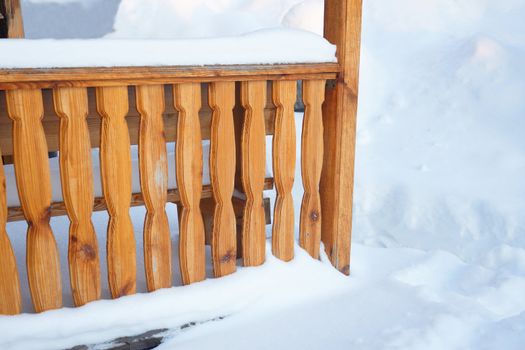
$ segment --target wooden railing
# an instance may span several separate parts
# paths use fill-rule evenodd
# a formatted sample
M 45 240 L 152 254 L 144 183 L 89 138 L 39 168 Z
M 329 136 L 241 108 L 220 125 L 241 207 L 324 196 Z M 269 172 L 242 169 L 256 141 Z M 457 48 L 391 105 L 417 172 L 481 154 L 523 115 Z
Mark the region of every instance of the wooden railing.
M 325 38 L 337 45 L 338 64 L 316 64 L 197 67 L 145 67 L 0 70 L 0 147 L 9 162 L 14 162 L 20 206 L 7 208 L 5 186 L 0 186 L 0 314 L 16 314 L 22 311 L 22 299 L 16 262 L 6 230 L 7 221 L 26 219 L 28 223 L 26 259 L 30 293 L 36 312 L 62 307 L 62 288 L 59 257 L 53 232 L 49 224 L 51 216 L 68 214 L 70 221 L 68 262 L 73 299 L 76 306 L 101 298 L 99 249 L 91 220 L 92 210 L 107 210 L 110 217 L 107 234 L 108 280 L 112 298 L 135 293 L 136 287 L 135 244 L 129 213 L 129 206 L 146 205 L 147 212 L 144 228 L 144 253 L 147 286 L 150 291 L 172 285 L 170 239 L 165 208 L 166 201 L 179 202 L 179 256 L 182 281 L 186 284 L 205 279 L 204 242 L 211 242 L 214 274 L 218 278 L 235 271 L 237 253 L 238 199 L 232 197 L 235 186 L 246 194 L 242 208 L 242 255 L 244 266 L 261 265 L 265 255 L 264 214 L 261 210 L 262 191 L 274 182 L 277 191 L 272 232 L 272 254 L 287 262 L 294 257 L 294 209 L 291 191 L 294 181 L 296 142 L 301 141 L 301 167 L 304 190 L 300 214 L 300 245 L 317 258 L 321 239 L 334 267 L 349 275 L 361 18 L 361 0 L 325 0 Z M 1 21 L 0 36 L 24 37 L 18 0 L 7 0 L 10 12 L 1 7 L 7 20 Z M 48 152 L 59 151 L 60 172 L 63 202 L 52 202 Z M 302 80 L 305 109 L 301 140 L 295 140 L 294 104 L 297 80 Z M 176 158 L 177 189 L 167 189 L 166 145 L 167 141 L 177 141 Z M 90 149 L 99 147 L 103 197 L 94 197 Z M 138 144 L 141 193 L 131 193 L 130 144 Z M 202 187 L 202 139 L 211 139 L 210 161 L 211 185 Z M 264 178 L 265 134 L 273 134 L 273 162 L 274 180 Z M 212 231 L 209 240 L 204 231 L 208 221 L 205 210 L 212 216 Z M 0 183 L 4 184 L 3 166 L 0 166 Z M 207 195 L 214 197 L 212 202 L 202 200 Z
M 235 272 L 237 256 L 236 220 L 232 200 L 236 179 L 236 160 L 240 167 L 240 188 L 246 195 L 242 229 L 242 260 L 244 266 L 258 266 L 265 260 L 266 222 L 262 203 L 266 168 L 266 124 L 274 122 L 273 164 L 277 196 L 272 251 L 278 257 L 287 261 L 293 258 L 294 214 L 291 192 L 295 169 L 295 134 L 294 109 L 297 79 L 302 79 L 305 109 L 301 144 L 303 185 L 305 189 L 300 216 L 300 245 L 318 259 L 321 236 L 321 212 L 319 187 L 323 158 L 322 106 L 326 81 L 337 77 L 338 64 L 306 64 L 279 66 L 182 68 L 172 67 L 99 69 L 5 70 L 0 72 L 0 87 L 6 108 L 0 108 L 0 124 L 4 126 L 0 146 L 13 156 L 20 206 L 7 209 L 4 186 L 0 187 L 1 204 L 0 307 L 2 313 L 18 313 L 21 309 L 20 287 L 14 258 L 5 229 L 6 221 L 19 218 L 20 210 L 28 223 L 27 242 L 27 271 L 34 308 L 37 312 L 62 307 L 62 290 L 59 256 L 53 232 L 49 224 L 51 215 L 64 213 L 59 209 L 64 208 L 70 220 L 68 261 L 73 299 L 77 307 L 101 297 L 99 249 L 91 218 L 93 210 L 107 209 L 110 217 L 107 232 L 107 264 L 109 288 L 113 298 L 136 293 L 136 265 L 135 239 L 129 211 L 132 200 L 130 144 L 129 126 L 126 120 L 132 95 L 139 115 L 138 142 L 141 197 L 147 211 L 144 227 L 144 262 L 148 291 L 172 286 L 170 234 L 165 206 L 169 198 L 165 122 L 175 131 L 176 149 L 176 173 L 178 198 L 181 204 L 179 256 L 182 281 L 186 284 L 203 280 L 205 276 L 205 238 L 203 221 L 199 206 L 202 195 L 202 139 L 200 111 L 204 102 L 211 111 L 211 122 L 209 126 L 211 190 L 215 204 L 211 244 L 214 275 L 219 277 Z M 45 140 L 54 137 L 54 132 L 46 133 L 42 119 L 45 113 L 43 93 L 50 96 L 55 115 L 46 116 L 48 124 L 58 126 L 58 147 L 63 203 L 52 203 L 48 152 L 55 149 Z M 101 177 L 104 197 L 94 199 L 91 147 L 100 147 Z M 236 139 L 234 111 L 240 108 L 242 115 L 241 137 Z M 93 112 L 100 121 L 90 126 L 86 117 Z M 168 104 L 176 111 L 174 116 L 163 118 Z M 272 120 L 268 121 L 267 102 L 271 103 L 273 110 Z M 99 144 L 93 145 L 90 134 L 99 134 Z M 240 159 L 236 159 L 237 147 L 240 151 Z M 239 102 L 236 107 L 236 84 Z

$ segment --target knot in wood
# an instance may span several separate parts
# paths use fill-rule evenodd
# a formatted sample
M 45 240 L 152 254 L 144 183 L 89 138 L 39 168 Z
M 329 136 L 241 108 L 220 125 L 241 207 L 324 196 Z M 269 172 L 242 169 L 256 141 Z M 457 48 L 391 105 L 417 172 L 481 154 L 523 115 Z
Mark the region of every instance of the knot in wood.
M 236 259 L 236 253 L 234 249 L 231 249 L 227 251 L 225 255 L 222 256 L 220 260 L 222 264 L 223 263 L 227 263 L 231 261 L 235 261 Z

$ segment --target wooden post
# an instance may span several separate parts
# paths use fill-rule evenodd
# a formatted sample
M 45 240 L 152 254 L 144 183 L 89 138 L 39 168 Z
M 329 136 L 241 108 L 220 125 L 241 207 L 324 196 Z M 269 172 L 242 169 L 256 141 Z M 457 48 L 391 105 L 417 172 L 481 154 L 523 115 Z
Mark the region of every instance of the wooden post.
M 335 84 L 327 86 L 323 111 L 324 137 L 324 158 L 321 182 L 321 201 L 323 214 L 322 229 L 322 240 L 334 266 L 343 273 L 348 275 L 350 271 L 350 255 L 352 216 L 352 202 L 354 179 L 354 166 L 359 67 L 362 0 L 325 0 L 324 34 L 325 38 L 337 46 L 337 57 L 342 69 Z
M 20 0 L 0 0 L 0 38 L 24 38 L 24 30 L 21 9 Z

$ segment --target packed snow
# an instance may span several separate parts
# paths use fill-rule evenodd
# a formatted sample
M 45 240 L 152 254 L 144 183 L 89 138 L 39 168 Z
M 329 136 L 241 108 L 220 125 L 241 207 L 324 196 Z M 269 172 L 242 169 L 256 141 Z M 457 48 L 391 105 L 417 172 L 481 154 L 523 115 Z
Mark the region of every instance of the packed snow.
M 525 142 L 525 2 L 521 0 L 397 0 L 367 0 L 364 5 L 351 275 L 348 279 L 335 272 L 326 262 L 313 261 L 297 246 L 295 260 L 287 265 L 269 256 L 263 267 L 243 269 L 231 277 L 114 301 L 99 301 L 82 308 L 53 311 L 38 315 L 0 317 L 0 348 L 53 349 L 76 344 L 91 344 L 160 327 L 172 328 L 160 349 L 254 348 L 272 349 L 522 349 L 525 342 Z M 235 35 L 264 27 L 287 26 L 320 32 L 322 1 L 282 0 L 180 0 L 144 2 L 137 0 L 121 0 L 112 30 L 93 36 L 175 38 Z M 19 263 L 23 263 L 25 222 L 7 225 Z M 53 226 L 58 240 L 67 241 L 67 218 L 53 218 Z M 139 245 L 144 209 L 139 207 L 132 212 Z M 93 216 L 97 232 L 104 232 L 108 215 L 99 212 Z M 176 248 L 176 210 L 169 205 L 170 226 Z M 301 196 L 300 178 L 297 172 L 294 194 L 297 211 Z M 204 323 L 180 331 L 180 326 L 192 321 Z M 200 20 L 198 28 L 183 28 Z M 61 257 L 64 262 L 67 254 L 61 245 Z M 249 12 L 248 21 L 236 20 Z M 48 5 L 38 4 L 45 11 Z
M 149 66 L 230 65 L 247 64 L 279 64 L 336 62 L 335 53 L 336 47 L 320 36 L 306 31 L 282 28 L 261 30 L 238 36 L 216 38 L 159 40 L 147 39 L 123 39 L 117 40 L 103 39 L 61 40 L 49 39 L 27 40 L 20 39 L 16 40 L 10 39 L 0 40 L 0 68 L 61 68 L 84 67 Z

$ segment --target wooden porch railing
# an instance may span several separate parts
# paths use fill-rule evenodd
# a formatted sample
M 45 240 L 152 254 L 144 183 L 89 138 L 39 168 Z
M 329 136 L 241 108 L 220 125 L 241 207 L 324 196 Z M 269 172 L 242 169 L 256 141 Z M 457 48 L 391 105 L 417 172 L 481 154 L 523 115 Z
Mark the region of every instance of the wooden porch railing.
M 277 196 L 272 233 L 272 253 L 285 262 L 293 258 L 294 214 L 291 190 L 294 180 L 296 142 L 294 112 L 297 79 L 303 81 L 303 100 L 306 107 L 303 120 L 301 145 L 304 194 L 300 214 L 300 245 L 318 259 L 321 238 L 335 266 L 343 272 L 349 274 L 349 262 L 358 57 L 360 1 L 327 1 L 326 33 L 338 46 L 339 63 L 313 64 L 193 67 L 139 67 L 0 70 L 0 150 L 13 157 L 20 207 L 7 208 L 3 165 L 0 168 L 0 227 L 0 314 L 15 314 L 21 312 L 21 296 L 16 263 L 6 230 L 6 222 L 24 217 L 28 222 L 26 258 L 30 292 L 35 310 L 39 312 L 63 306 L 59 258 L 54 234 L 49 224 L 51 216 L 66 213 L 70 219 L 68 260 L 72 295 L 77 307 L 101 297 L 99 249 L 91 218 L 92 210 L 107 210 L 110 217 L 107 233 L 107 262 L 109 287 L 113 298 L 136 293 L 136 262 L 135 241 L 129 213 L 130 206 L 144 204 L 148 210 L 144 226 L 144 256 L 148 291 L 172 286 L 171 245 L 165 204 L 177 198 L 181 203 L 179 256 L 182 281 L 187 284 L 205 279 L 205 234 L 200 205 L 204 192 L 212 193 L 214 204 L 211 241 L 214 276 L 219 277 L 235 272 L 237 255 L 236 216 L 232 199 L 235 186 L 239 186 L 246 195 L 242 227 L 242 261 L 245 266 L 256 266 L 265 262 L 265 216 L 263 208 L 263 190 L 269 187 L 265 174 L 265 134 L 273 132 L 273 168 Z M 58 150 L 63 203 L 52 203 L 48 152 Z M 176 141 L 177 190 L 168 190 L 166 141 Z M 99 147 L 103 198 L 94 198 L 91 147 Z M 141 193 L 132 193 L 130 147 L 138 143 Z M 202 138 L 210 140 L 210 186 L 202 187 Z M 46 110 L 51 103 L 54 111 Z

